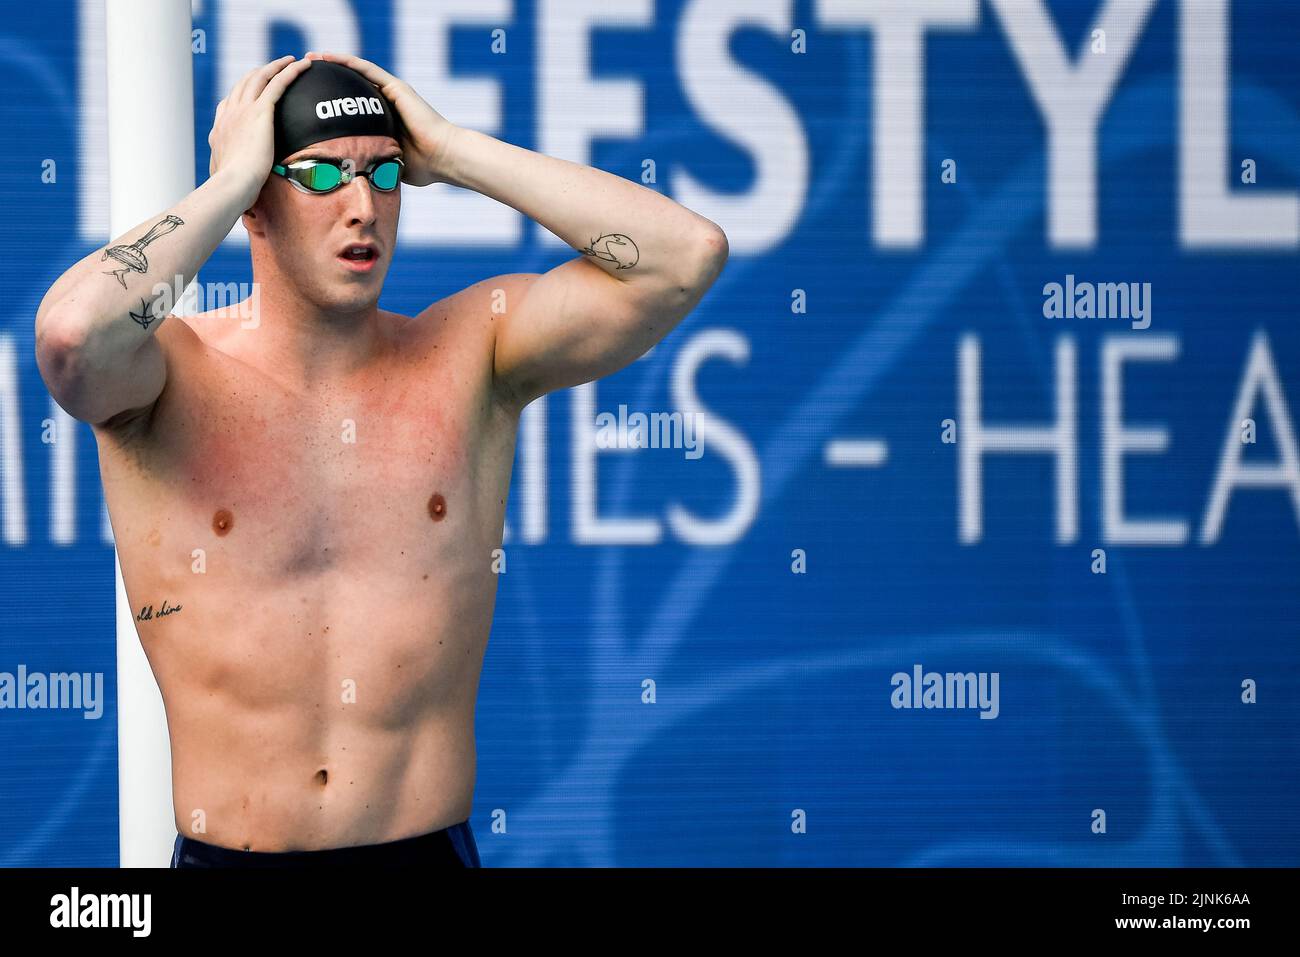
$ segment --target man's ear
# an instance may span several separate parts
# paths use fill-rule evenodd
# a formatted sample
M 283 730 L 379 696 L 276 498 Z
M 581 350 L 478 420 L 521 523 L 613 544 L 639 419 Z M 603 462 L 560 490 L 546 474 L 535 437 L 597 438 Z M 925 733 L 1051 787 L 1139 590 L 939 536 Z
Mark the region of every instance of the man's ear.
M 248 233 L 261 235 L 264 233 L 265 211 L 259 198 L 252 207 L 242 213 L 241 217 L 245 228 Z
M 251 206 L 240 215 L 247 233 L 253 234 L 264 235 L 270 220 L 270 202 L 273 198 L 271 191 L 267 189 L 270 185 L 270 177 L 254 199 Z

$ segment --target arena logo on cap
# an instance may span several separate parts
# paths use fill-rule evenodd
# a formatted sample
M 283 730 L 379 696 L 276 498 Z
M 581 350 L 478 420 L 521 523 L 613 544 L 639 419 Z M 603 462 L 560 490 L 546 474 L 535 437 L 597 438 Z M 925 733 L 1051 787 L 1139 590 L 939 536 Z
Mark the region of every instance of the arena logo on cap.
M 382 101 L 377 97 L 342 97 L 317 102 L 315 110 L 319 119 L 328 119 L 343 115 L 384 115 Z

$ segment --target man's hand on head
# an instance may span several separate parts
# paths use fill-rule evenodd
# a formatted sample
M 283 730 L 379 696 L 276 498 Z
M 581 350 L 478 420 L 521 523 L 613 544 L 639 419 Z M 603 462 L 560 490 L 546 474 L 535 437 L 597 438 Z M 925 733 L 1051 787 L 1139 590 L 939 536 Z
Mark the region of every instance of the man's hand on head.
M 402 140 L 404 167 L 403 182 L 417 186 L 446 181 L 449 144 L 457 128 L 429 105 L 411 86 L 372 62 L 356 56 L 331 52 L 309 51 L 306 60 L 322 59 L 348 67 L 366 77 L 393 104 L 402 126 Z
M 210 175 L 236 176 L 247 192 L 247 207 L 252 205 L 270 173 L 274 158 L 274 124 L 275 106 L 286 88 L 311 64 L 308 60 L 285 56 L 248 72 L 234 86 L 228 96 L 218 104 L 208 140 L 211 149 Z

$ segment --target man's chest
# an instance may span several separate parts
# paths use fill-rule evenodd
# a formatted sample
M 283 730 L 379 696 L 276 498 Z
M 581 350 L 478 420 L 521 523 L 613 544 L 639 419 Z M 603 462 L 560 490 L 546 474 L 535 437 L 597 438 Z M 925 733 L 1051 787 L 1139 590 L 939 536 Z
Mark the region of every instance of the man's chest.
M 485 426 L 465 394 L 449 387 L 418 390 L 390 384 L 367 392 L 328 392 L 318 395 L 268 395 L 263 391 L 234 389 L 218 403 L 202 399 L 177 415 L 178 432 L 166 444 L 167 471 L 184 480 L 186 493 L 195 497 L 232 496 L 285 508 L 299 501 L 313 505 L 387 492 L 414 492 L 434 482 L 457 482 L 464 479 Z
M 447 559 L 462 546 L 499 535 L 514 441 L 475 374 L 452 367 L 391 368 L 342 384 L 305 391 L 283 390 L 251 370 L 232 364 L 213 367 L 176 390 L 156 411 L 147 438 L 130 449 L 131 466 L 112 470 L 118 487 L 108 491 L 120 549 L 151 541 L 179 559 L 197 547 L 244 562 L 248 570 L 290 576 L 402 558 Z

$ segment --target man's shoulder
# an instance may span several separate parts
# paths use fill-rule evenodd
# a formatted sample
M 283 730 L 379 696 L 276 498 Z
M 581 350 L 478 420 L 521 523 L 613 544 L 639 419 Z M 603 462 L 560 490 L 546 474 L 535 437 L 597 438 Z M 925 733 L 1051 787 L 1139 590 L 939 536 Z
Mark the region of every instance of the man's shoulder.
M 479 309 L 486 304 L 501 310 L 509 309 L 512 296 L 522 295 L 530 284 L 538 278 L 538 273 L 512 273 L 498 275 L 483 279 L 430 304 L 423 312 L 457 309 L 469 311 Z
M 460 332 L 470 327 L 490 333 L 497 318 L 507 314 L 513 303 L 523 295 L 527 287 L 538 275 L 531 273 L 513 273 L 489 277 L 453 292 L 429 304 L 412 317 L 398 316 L 395 326 L 398 335 L 414 339 L 426 336 L 441 336 L 445 324 Z
M 460 361 L 481 364 L 483 378 L 491 384 L 492 395 L 501 400 L 503 407 L 517 412 L 522 408 L 516 396 L 502 388 L 495 371 L 495 357 L 499 333 L 511 313 L 527 294 L 527 289 L 540 275 L 535 273 L 512 273 L 492 276 L 469 285 L 429 304 L 414 317 L 407 320 L 397 335 L 400 343 L 422 357 L 421 361 L 442 362 L 449 356 L 457 356 Z M 453 346 L 450 351 L 441 348 L 445 345 Z

